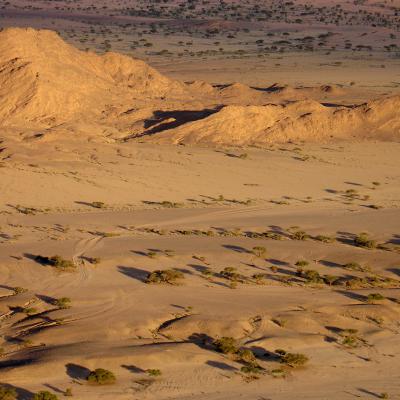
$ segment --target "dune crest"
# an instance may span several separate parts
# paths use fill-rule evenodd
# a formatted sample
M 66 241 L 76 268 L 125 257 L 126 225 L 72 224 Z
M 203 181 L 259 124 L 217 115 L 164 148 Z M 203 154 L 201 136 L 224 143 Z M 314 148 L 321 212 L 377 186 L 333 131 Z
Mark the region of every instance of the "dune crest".
M 182 85 L 163 76 L 145 63 L 120 54 L 110 53 L 100 56 L 94 53 L 80 51 L 65 42 L 53 31 L 16 28 L 0 31 L 0 119 L 3 125 L 22 125 L 26 123 L 35 123 L 40 126 L 48 127 L 74 119 L 92 120 L 98 118 L 108 105 L 117 105 L 125 102 L 134 105 L 135 98 L 158 98 L 171 94 L 180 94 L 184 90 Z
M 352 108 L 336 106 L 325 106 L 313 100 L 305 100 L 293 102 L 283 105 L 270 104 L 265 106 L 228 106 L 204 119 L 185 124 L 173 130 L 165 131 L 148 139 L 152 141 L 167 143 L 208 143 L 229 145 L 233 143 L 237 145 L 277 143 L 287 142 L 292 140 L 323 141 L 334 138 L 339 139 L 373 139 L 398 140 L 400 135 L 400 119 L 397 110 L 400 105 L 400 95 L 375 101 Z
M 117 53 L 96 54 L 79 50 L 66 43 L 54 31 L 26 28 L 11 28 L 0 31 L 0 122 L 6 128 L 30 130 L 46 129 L 46 138 L 51 131 L 63 135 L 72 131 L 99 138 L 149 140 L 153 142 L 168 143 L 259 145 L 293 140 L 310 141 L 324 141 L 330 139 L 367 139 L 398 140 L 400 133 L 400 118 L 397 111 L 400 104 L 400 96 L 394 96 L 351 107 L 332 104 L 323 104 L 316 100 L 327 93 L 337 97 L 345 92 L 342 88 L 330 85 L 313 88 L 295 88 L 275 85 L 263 89 L 252 88 L 240 83 L 215 86 L 199 81 L 186 84 L 167 78 L 145 63 Z

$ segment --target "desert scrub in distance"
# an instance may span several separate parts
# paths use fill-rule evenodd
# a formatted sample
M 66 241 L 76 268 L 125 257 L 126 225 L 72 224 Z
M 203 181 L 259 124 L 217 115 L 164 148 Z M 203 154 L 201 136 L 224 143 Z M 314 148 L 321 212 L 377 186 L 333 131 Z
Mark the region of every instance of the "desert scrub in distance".
M 254 255 L 260 258 L 264 257 L 266 253 L 266 248 L 262 246 L 256 246 L 254 247 L 253 247 L 252 251 Z
M 162 374 L 161 370 L 157 369 L 147 369 L 145 372 L 150 376 L 154 377 L 161 376 Z
M 280 361 L 285 364 L 289 366 L 289 367 L 296 368 L 304 366 L 308 361 L 308 357 L 303 354 L 299 353 L 289 353 L 283 350 L 276 350 L 276 353 L 280 355 Z
M 71 307 L 71 299 L 67 297 L 63 297 L 58 299 L 57 299 L 52 303 L 56 306 L 61 309 L 67 309 Z
M 149 274 L 146 280 L 146 283 L 151 284 L 160 284 L 164 283 L 169 284 L 176 284 L 179 279 L 183 279 L 185 275 L 181 272 L 177 270 L 173 269 L 168 269 L 166 270 L 157 270 L 150 273 Z
M 17 399 L 18 393 L 17 395 L 17 391 L 13 388 L 12 387 L 0 386 L 0 400 L 13 400 Z
M 367 296 L 367 302 L 371 304 L 375 303 L 376 301 L 380 301 L 385 300 L 385 297 L 379 293 L 372 293 Z
M 354 244 L 359 247 L 367 248 L 368 249 L 372 249 L 376 247 L 376 243 L 374 240 L 370 239 L 367 233 L 361 233 L 355 237 L 354 240 Z
M 317 241 L 319 241 L 325 243 L 333 243 L 336 239 L 332 237 L 324 235 L 318 235 L 313 238 Z
M 309 235 L 304 231 L 299 230 L 292 233 L 291 238 L 294 240 L 299 240 L 303 241 L 308 239 L 309 237 Z
M 49 257 L 45 256 L 37 255 L 35 258 L 36 261 L 40 263 L 45 265 L 49 265 L 56 268 L 57 269 L 62 270 L 75 269 L 76 267 L 73 261 L 63 259 L 61 256 L 57 255 Z
M 98 368 L 93 371 L 92 370 L 87 378 L 87 381 L 92 384 L 100 385 L 104 385 L 111 384 L 115 383 L 116 379 L 115 375 L 112 372 L 102 368 Z
M 95 201 L 88 204 L 94 208 L 102 209 L 106 208 L 106 206 L 104 202 L 99 201 Z
M 58 397 L 54 394 L 50 392 L 46 391 L 40 391 L 33 396 L 33 400 L 58 400 Z
M 238 352 L 239 350 L 238 344 L 236 340 L 234 338 L 230 337 L 222 337 L 219 339 L 214 340 L 213 344 L 216 350 L 217 351 L 224 354 L 233 354 Z

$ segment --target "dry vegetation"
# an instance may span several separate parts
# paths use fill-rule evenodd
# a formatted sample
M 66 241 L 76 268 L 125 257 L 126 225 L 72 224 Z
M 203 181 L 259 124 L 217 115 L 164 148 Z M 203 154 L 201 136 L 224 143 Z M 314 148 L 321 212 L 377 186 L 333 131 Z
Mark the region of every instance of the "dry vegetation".
M 356 62 L 379 58 L 379 72 L 398 60 L 399 6 L 394 2 L 311 3 L 267 1 L 264 6 L 252 1 L 98 1 L 0 1 L 0 25 L 55 25 L 63 39 L 99 53 L 113 49 L 149 59 L 178 74 L 184 64 L 189 76 L 202 69 L 213 75 L 210 63 L 216 60 L 226 68 L 224 81 L 184 83 L 165 76 L 143 62 L 115 54 L 98 55 L 75 50 L 50 31 L 11 29 L 0 32 L 0 323 L 0 400 L 55 400 L 67 397 L 89 400 L 170 399 L 217 400 L 221 399 L 340 400 L 359 398 L 397 398 L 400 338 L 400 236 L 399 95 L 395 96 L 396 79 L 388 73 L 376 87 L 362 91 L 345 75 L 346 85 L 334 85 L 315 75 L 312 87 L 265 84 L 255 88 L 236 82 L 228 69 L 245 59 L 247 72 L 256 60 L 274 60 L 285 73 L 289 57 L 320 57 L 328 63 L 323 70 L 346 69 L 335 57 Z

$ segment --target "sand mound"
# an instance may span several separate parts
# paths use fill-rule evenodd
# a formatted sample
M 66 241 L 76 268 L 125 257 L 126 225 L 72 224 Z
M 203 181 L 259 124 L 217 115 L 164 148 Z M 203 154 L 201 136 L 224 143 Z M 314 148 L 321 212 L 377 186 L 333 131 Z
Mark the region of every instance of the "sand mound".
M 356 107 L 324 106 L 317 101 L 304 97 L 339 96 L 344 92 L 341 87 L 329 85 L 304 90 L 275 85 L 265 89 L 257 89 L 238 83 L 216 88 L 206 82 L 196 81 L 186 85 L 165 77 L 142 61 L 111 52 L 103 55 L 80 51 L 64 42 L 54 31 L 13 28 L 0 31 L 0 123 L 14 135 L 20 129 L 24 129 L 23 138 L 36 137 L 38 129 L 46 130 L 40 133 L 40 140 L 49 139 L 51 133 L 56 137 L 77 133 L 76 137 L 94 136 L 100 139 L 125 139 L 139 136 L 147 140 L 170 143 L 259 144 L 297 140 L 317 141 L 332 138 L 369 138 L 398 139 L 400 128 L 398 112 L 400 97 L 387 98 Z
M 263 144 L 296 140 L 317 141 L 335 138 L 343 139 L 358 138 L 378 138 L 390 140 L 398 140 L 400 135 L 400 119 L 397 110 L 400 105 L 400 96 L 395 96 L 352 108 L 346 107 L 326 107 L 315 101 L 307 100 L 292 102 L 285 105 L 249 106 L 228 106 L 204 119 L 185 124 L 175 129 L 163 132 L 150 138 L 151 141 L 171 143 L 195 143 L 232 144 L 240 145 L 249 144 Z
M 23 125 L 27 123 L 36 123 L 42 126 L 53 126 L 75 118 L 86 120 L 95 119 L 106 109 L 108 104 L 119 105 L 124 99 L 147 98 L 160 97 L 173 94 L 182 94 L 183 86 L 163 76 L 145 63 L 122 55 L 110 53 L 100 56 L 93 53 L 80 51 L 64 42 L 54 31 L 12 28 L 0 31 L 0 119 L 4 125 Z

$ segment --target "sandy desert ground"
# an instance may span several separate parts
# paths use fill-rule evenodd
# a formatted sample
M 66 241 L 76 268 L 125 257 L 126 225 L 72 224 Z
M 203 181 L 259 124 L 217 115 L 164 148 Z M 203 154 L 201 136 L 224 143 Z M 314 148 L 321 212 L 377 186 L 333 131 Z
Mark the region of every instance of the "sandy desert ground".
M 71 47 L 54 32 L 14 27 L 0 31 L 0 381 L 3 399 L 42 399 L 34 394 L 45 390 L 60 398 L 71 395 L 77 399 L 212 399 L 286 400 L 299 399 L 400 399 L 399 361 L 400 357 L 400 96 L 392 81 L 399 71 L 380 76 L 377 87 L 342 84 L 333 75 L 309 74 L 308 86 L 304 76 L 278 84 L 268 77 L 255 83 L 238 79 L 228 69 L 221 81 L 223 60 L 164 62 L 170 71 L 181 68 L 187 73 L 160 73 L 142 61 L 114 53 L 103 55 Z M 215 81 L 203 76 L 210 62 L 220 62 L 221 70 Z M 89 379 L 99 367 L 113 373 L 102 385 Z M 352 78 L 342 71 L 346 83 Z

